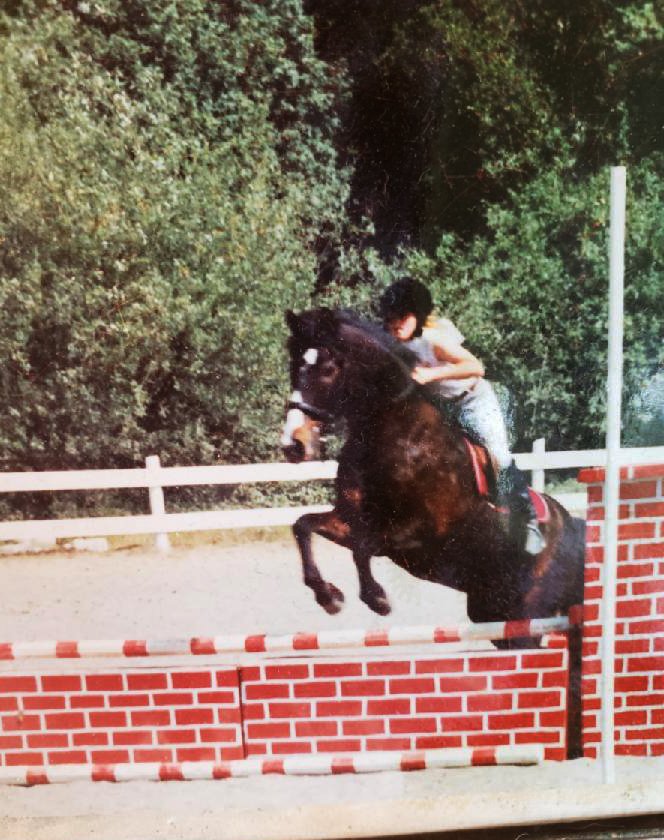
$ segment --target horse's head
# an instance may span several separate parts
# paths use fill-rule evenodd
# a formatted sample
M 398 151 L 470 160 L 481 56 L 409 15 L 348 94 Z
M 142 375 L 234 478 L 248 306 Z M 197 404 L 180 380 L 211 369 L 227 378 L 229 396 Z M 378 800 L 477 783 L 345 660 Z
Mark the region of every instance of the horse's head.
M 338 325 L 333 312 L 325 308 L 297 315 L 289 310 L 286 314 L 286 320 L 291 332 L 288 343 L 292 392 L 281 440 L 282 448 L 287 459 L 294 462 L 317 459 L 320 455 L 321 425 L 332 421 L 336 417 L 340 383 L 344 364 L 341 353 L 333 349 L 334 341 L 338 336 Z
M 288 342 L 292 393 L 281 443 L 287 458 L 291 460 L 312 460 L 319 456 L 318 444 L 320 426 L 342 416 L 348 417 L 366 412 L 381 405 L 385 399 L 392 400 L 402 397 L 415 387 L 409 371 L 415 359 L 411 353 L 376 326 L 345 312 L 317 309 L 297 315 L 289 311 L 285 315 L 291 334 Z

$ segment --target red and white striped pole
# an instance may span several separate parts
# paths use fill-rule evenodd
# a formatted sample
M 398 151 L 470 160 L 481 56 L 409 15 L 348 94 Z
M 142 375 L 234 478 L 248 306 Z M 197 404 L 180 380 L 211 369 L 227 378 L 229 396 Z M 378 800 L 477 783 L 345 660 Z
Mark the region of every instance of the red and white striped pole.
M 387 771 L 412 771 L 430 769 L 506 765 L 532 765 L 542 763 L 545 749 L 541 744 L 516 746 L 446 749 L 408 752 L 380 751 L 366 753 L 330 754 L 245 759 L 223 762 L 185 762 L 176 764 L 61 765 L 45 767 L 16 767 L 0 768 L 0 785 L 32 785 L 88 781 L 94 782 L 218 780 L 272 774 L 299 776 L 318 775 L 357 774 Z
M 89 640 L 6 642 L 0 644 L 0 660 L 16 660 L 38 658 L 145 657 L 178 655 L 206 655 L 248 653 L 279 653 L 350 648 L 385 647 L 413 644 L 437 644 L 467 641 L 541 637 L 546 634 L 564 632 L 579 619 L 580 609 L 570 611 L 570 619 L 566 616 L 518 621 L 460 624 L 452 627 L 428 626 L 405 626 L 371 630 L 361 629 L 294 633 L 285 635 L 231 635 L 153 640 Z

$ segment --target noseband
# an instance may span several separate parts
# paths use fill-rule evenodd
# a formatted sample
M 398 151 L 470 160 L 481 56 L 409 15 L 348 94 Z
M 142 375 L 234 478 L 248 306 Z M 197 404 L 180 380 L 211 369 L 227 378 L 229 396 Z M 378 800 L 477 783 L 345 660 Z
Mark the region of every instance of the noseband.
M 288 404 L 288 409 L 298 409 L 311 419 L 320 422 L 327 423 L 331 423 L 335 420 L 335 415 L 325 409 L 321 409 L 301 400 L 299 401 L 290 401 Z

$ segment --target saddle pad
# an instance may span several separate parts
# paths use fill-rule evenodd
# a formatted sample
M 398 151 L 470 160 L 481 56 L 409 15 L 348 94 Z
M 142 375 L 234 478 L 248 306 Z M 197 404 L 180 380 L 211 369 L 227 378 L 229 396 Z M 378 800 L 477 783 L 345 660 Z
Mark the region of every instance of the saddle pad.
M 529 494 L 535 510 L 538 522 L 543 524 L 548 522 L 551 516 L 549 506 L 545 498 L 540 493 L 529 487 Z
M 489 491 L 488 480 L 480 462 L 475 445 L 465 437 L 463 438 L 470 456 L 475 478 L 477 489 L 481 496 L 489 496 Z M 534 507 L 538 522 L 545 525 L 550 519 L 550 510 L 546 499 L 538 492 L 529 487 L 529 494 Z M 509 512 L 504 508 L 498 508 L 501 512 L 506 514 Z
M 478 491 L 481 496 L 489 496 L 489 491 L 488 480 L 479 459 L 476 447 L 469 439 L 464 436 L 464 442 L 470 456 L 475 477 L 475 481 Z

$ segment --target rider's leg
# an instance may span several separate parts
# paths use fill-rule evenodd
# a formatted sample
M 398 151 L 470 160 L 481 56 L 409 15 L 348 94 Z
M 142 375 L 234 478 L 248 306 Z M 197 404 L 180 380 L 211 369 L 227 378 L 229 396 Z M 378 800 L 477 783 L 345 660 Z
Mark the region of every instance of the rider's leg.
M 539 527 L 535 510 L 531 500 L 525 475 L 515 466 L 510 450 L 504 419 L 497 397 L 490 383 L 483 379 L 477 383 L 474 389 L 455 405 L 458 422 L 473 437 L 485 446 L 496 468 L 498 496 L 502 503 L 506 503 L 515 522 L 526 521 L 526 539 L 524 547 L 529 554 L 537 554 L 545 548 L 546 543 Z
M 498 479 L 498 496 L 509 506 L 510 516 L 515 518 L 516 522 L 526 522 L 526 537 L 524 548 L 527 553 L 537 556 L 546 546 L 546 541 L 539 527 L 536 513 L 531 499 L 525 474 L 512 461 L 508 467 L 501 470 Z

